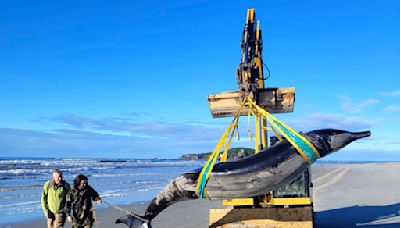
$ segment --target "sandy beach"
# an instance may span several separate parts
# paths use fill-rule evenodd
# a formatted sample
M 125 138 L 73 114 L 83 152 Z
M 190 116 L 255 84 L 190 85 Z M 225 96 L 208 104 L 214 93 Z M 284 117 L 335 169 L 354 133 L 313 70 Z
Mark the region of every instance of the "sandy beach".
M 343 227 L 366 226 L 374 225 L 374 227 L 400 227 L 400 162 L 392 162 L 390 163 L 346 164 L 320 164 L 312 166 L 312 177 L 314 185 L 313 194 L 315 217 L 315 227 Z M 223 208 L 220 201 L 196 200 L 178 203 L 168 208 L 152 221 L 153 227 L 208 227 L 208 210 L 212 208 Z M 102 228 L 117 227 L 127 227 L 120 224 L 114 224 L 115 220 L 125 214 L 112 208 L 96 210 L 98 221 L 95 227 Z M 18 228 L 27 227 L 46 227 L 45 220 L 38 218 L 33 220 L 17 223 L 4 225 L 0 225 L 0 227 Z M 142 202 L 129 205 L 125 207 L 142 215 L 147 207 L 148 202 Z M 64 227 L 70 227 L 69 223 Z

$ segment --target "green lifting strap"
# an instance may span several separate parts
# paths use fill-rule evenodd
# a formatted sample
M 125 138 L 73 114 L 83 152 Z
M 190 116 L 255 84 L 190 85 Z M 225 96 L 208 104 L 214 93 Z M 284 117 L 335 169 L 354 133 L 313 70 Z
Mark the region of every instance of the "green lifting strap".
M 279 131 L 296 149 L 305 160 L 310 164 L 312 163 L 320 157 L 319 153 L 313 144 L 308 141 L 305 137 L 301 135 L 281 121 L 275 117 L 265 110 L 259 107 L 255 102 L 248 98 L 248 102 L 261 114 L 269 121 L 271 125 Z
M 208 194 L 207 196 L 206 186 L 208 179 L 211 173 L 216 161 L 220 154 L 222 146 L 226 145 L 225 142 L 229 133 L 230 133 L 232 128 L 239 117 L 242 110 L 247 100 L 249 107 L 249 112 L 257 112 L 265 117 L 273 127 L 279 131 L 296 149 L 305 160 L 310 164 L 312 163 L 320 157 L 319 153 L 313 144 L 308 141 L 305 137 L 301 135 L 265 110 L 260 107 L 253 101 L 249 98 L 245 98 L 242 103 L 240 108 L 221 138 L 220 139 L 216 147 L 206 163 L 203 167 L 201 173 L 199 174 L 198 181 L 196 188 L 196 194 L 201 198 L 209 198 Z M 276 134 L 275 129 L 274 132 Z

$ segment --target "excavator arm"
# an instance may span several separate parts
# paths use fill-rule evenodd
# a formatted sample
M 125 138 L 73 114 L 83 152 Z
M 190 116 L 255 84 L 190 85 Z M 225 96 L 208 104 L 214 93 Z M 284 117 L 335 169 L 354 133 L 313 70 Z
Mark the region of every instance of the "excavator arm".
M 293 111 L 295 98 L 295 87 L 281 88 L 266 88 L 264 83 L 262 51 L 263 50 L 262 33 L 260 26 L 260 21 L 256 21 L 255 9 L 248 9 L 247 11 L 246 22 L 243 30 L 241 42 L 241 57 L 240 62 L 236 70 L 236 76 L 239 90 L 235 91 L 230 91 L 217 94 L 210 94 L 208 97 L 209 105 L 211 113 L 214 118 L 227 117 L 234 116 L 239 109 L 241 103 L 246 96 L 250 97 L 261 107 L 271 113 L 285 113 Z M 244 116 L 248 115 L 248 107 L 244 107 L 239 115 Z
M 263 66 L 262 53 L 262 40 L 260 26 L 260 21 L 256 21 L 255 9 L 248 9 L 246 19 L 246 23 L 243 29 L 241 44 L 241 60 L 236 71 L 237 80 L 240 91 L 245 95 L 253 96 L 255 98 L 259 97 L 257 91 L 264 88 Z

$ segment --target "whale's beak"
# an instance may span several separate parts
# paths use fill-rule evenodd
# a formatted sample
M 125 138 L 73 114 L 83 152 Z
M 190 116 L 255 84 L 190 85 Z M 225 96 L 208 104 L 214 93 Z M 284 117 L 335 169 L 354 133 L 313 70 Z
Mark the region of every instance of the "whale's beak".
M 355 140 L 366 137 L 368 137 L 372 134 L 371 133 L 370 131 L 364 131 L 360 132 L 353 132 L 352 135 L 352 139 Z
M 371 132 L 369 131 L 363 131 L 361 132 L 341 132 L 337 134 L 335 134 L 329 137 L 330 138 L 329 143 L 330 141 L 331 152 L 335 152 L 344 147 L 352 142 L 365 137 L 369 137 L 371 134 Z

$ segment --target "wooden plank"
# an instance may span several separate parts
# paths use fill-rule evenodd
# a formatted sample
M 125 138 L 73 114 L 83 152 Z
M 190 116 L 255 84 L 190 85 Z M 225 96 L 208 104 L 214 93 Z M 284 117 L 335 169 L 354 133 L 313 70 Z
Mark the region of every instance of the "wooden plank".
M 209 227 L 217 228 L 235 228 L 242 227 L 240 228 L 253 227 L 313 227 L 313 212 L 311 207 L 301 207 L 297 208 L 250 208 L 228 209 L 211 209 L 210 214 Z
M 259 94 L 260 99 L 258 104 L 264 109 L 271 113 L 282 113 L 293 112 L 294 107 L 295 95 L 295 87 L 290 87 L 288 88 L 272 88 L 260 89 Z M 208 96 L 209 105 L 211 113 L 214 118 L 234 116 L 240 107 L 241 103 L 241 95 L 239 91 L 230 91 L 217 94 L 212 94 Z M 248 107 L 245 107 L 241 113 L 241 116 L 245 116 L 248 115 Z

